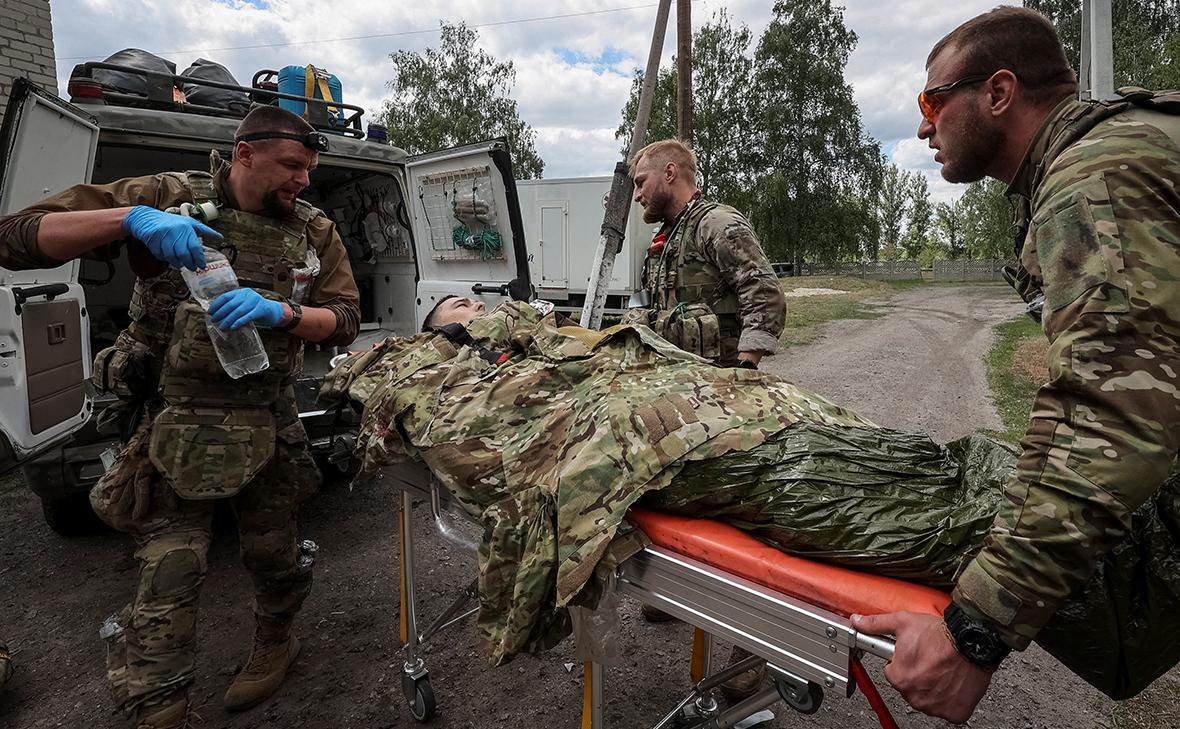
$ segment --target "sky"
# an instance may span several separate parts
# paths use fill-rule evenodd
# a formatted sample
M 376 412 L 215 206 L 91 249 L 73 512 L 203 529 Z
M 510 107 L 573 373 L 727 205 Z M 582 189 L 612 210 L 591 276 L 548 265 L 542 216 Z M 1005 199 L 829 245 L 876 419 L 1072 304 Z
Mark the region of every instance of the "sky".
M 612 171 L 621 144 L 614 137 L 635 69 L 645 67 L 657 9 L 653 0 L 503 0 L 499 2 L 448 0 L 418 3 L 327 0 L 50 0 L 59 85 L 63 90 L 75 63 L 103 59 L 121 48 L 140 47 L 176 63 L 179 72 L 199 57 L 223 63 L 246 86 L 257 70 L 312 63 L 340 77 L 346 101 L 379 112 L 394 71 L 389 53 L 438 46 L 440 22 L 465 22 L 479 31 L 479 45 L 499 60 L 512 60 L 516 71 L 515 97 L 522 120 L 534 127 L 547 178 L 607 175 Z M 952 201 L 964 188 L 943 182 L 925 142 L 914 137 L 919 118 L 915 100 L 925 81 L 924 60 L 933 43 L 960 23 L 997 5 L 997 0 L 844 0 L 845 23 L 860 39 L 846 69 L 867 133 L 881 142 L 884 153 L 902 168 L 926 175 L 934 201 Z M 725 7 L 735 23 L 745 23 L 757 39 L 772 17 L 773 0 L 693 0 L 692 27 L 698 28 Z M 675 2 L 663 51 L 663 65 L 670 68 L 675 50 Z

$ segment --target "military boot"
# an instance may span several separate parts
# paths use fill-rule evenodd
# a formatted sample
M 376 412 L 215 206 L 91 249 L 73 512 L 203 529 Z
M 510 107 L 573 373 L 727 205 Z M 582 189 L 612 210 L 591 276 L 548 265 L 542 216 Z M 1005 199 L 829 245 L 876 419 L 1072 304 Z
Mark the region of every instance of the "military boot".
M 181 692 L 160 703 L 142 706 L 135 710 L 132 721 L 133 729 L 189 729 L 193 726 L 189 721 L 190 716 L 188 696 L 186 692 Z
M 260 703 L 269 697 L 278 689 L 299 652 L 301 644 L 291 631 L 292 620 L 281 621 L 259 617 L 252 651 L 246 663 L 229 687 L 224 697 L 224 704 L 227 710 L 236 711 L 248 709 Z
M 729 701 L 735 703 L 750 697 L 759 690 L 765 678 L 766 672 L 766 662 L 759 662 L 755 667 L 751 668 L 721 684 L 721 691 Z M 734 646 L 728 664 L 732 665 L 753 655 L 739 646 Z

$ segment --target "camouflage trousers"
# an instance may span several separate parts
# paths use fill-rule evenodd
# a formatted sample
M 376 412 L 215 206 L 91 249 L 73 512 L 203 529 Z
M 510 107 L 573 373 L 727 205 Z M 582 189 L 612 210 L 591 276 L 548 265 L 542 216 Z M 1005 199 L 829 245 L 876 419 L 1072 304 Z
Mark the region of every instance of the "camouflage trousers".
M 311 556 L 303 559 L 297 535 L 296 507 L 318 489 L 320 474 L 304 443 L 288 443 L 279 437 L 273 458 L 238 494 L 223 500 L 181 500 L 146 456 L 145 445 L 152 426 L 141 426 L 122 453 L 115 470 L 131 476 L 123 488 L 134 490 L 134 497 L 120 498 L 105 476 L 90 497 L 97 513 L 115 527 L 132 535 L 136 542 L 137 582 L 134 599 L 102 629 L 108 644 L 107 677 L 117 705 L 130 715 L 140 706 L 153 704 L 190 685 L 194 678 L 195 633 L 198 595 L 206 573 L 213 514 L 217 501 L 229 501 L 237 517 L 241 559 L 252 577 L 255 589 L 254 614 L 265 619 L 289 620 L 297 614 L 312 585 Z

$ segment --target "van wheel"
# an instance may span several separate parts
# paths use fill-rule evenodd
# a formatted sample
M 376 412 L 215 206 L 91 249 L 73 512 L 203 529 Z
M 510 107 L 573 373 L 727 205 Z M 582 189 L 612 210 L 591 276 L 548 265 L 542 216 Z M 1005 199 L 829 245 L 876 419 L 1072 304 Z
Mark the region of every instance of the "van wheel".
M 87 494 L 75 494 L 56 498 L 42 497 L 41 502 L 44 518 L 48 526 L 57 534 L 68 537 L 89 536 L 105 531 L 105 526 L 93 511 Z

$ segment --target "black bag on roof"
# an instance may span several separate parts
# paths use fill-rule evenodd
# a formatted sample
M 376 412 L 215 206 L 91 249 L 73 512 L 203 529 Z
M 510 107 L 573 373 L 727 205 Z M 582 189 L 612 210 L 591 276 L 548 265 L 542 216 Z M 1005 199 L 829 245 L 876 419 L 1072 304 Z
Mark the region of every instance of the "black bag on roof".
M 189 103 L 225 109 L 245 114 L 251 106 L 251 100 L 245 92 L 182 82 L 182 88 Z M 240 85 L 227 68 L 215 62 L 199 58 L 181 74 L 182 77 Z
M 126 93 L 149 96 L 149 85 L 158 86 L 162 83 L 160 79 L 150 79 L 136 73 L 95 68 L 90 76 L 107 88 Z M 174 63 L 150 53 L 139 49 L 129 48 L 117 52 L 106 59 L 106 63 L 117 64 L 159 73 L 175 74 L 176 68 Z

